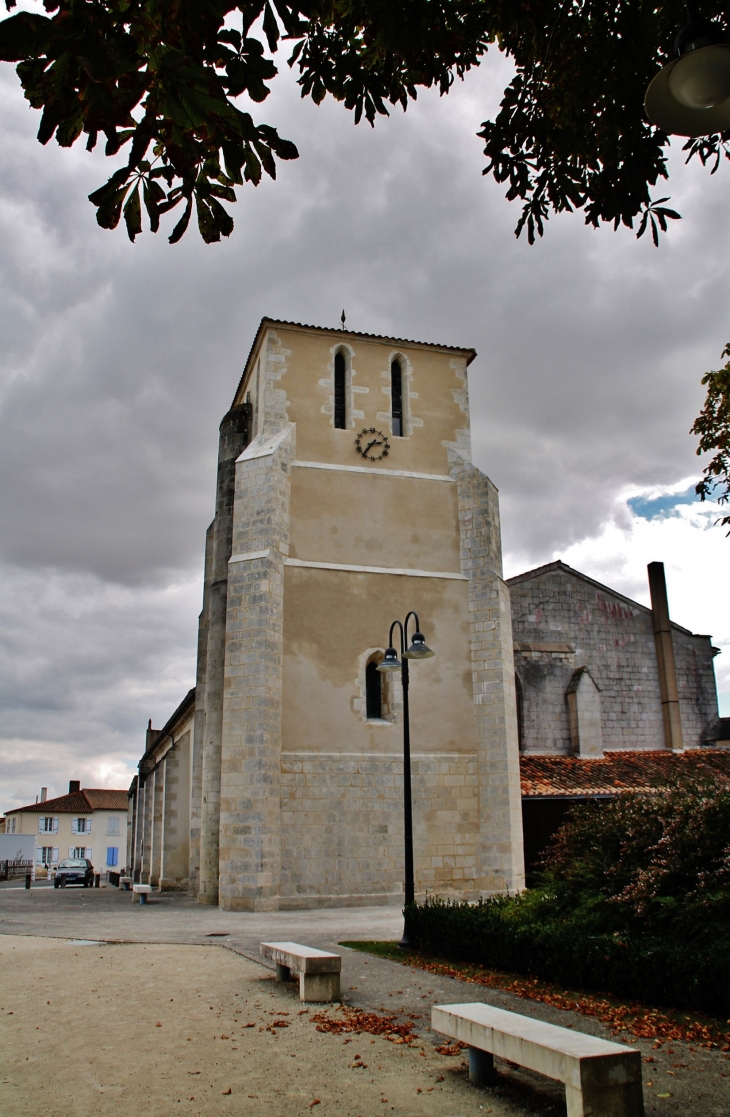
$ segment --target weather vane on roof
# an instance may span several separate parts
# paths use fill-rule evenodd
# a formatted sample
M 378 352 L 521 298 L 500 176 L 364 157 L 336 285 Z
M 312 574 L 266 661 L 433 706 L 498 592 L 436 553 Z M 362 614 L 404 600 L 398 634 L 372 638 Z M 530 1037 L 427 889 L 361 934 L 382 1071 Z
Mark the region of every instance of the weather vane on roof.
M 346 318 L 345 311 L 343 308 L 341 316 L 341 329 L 345 329 Z

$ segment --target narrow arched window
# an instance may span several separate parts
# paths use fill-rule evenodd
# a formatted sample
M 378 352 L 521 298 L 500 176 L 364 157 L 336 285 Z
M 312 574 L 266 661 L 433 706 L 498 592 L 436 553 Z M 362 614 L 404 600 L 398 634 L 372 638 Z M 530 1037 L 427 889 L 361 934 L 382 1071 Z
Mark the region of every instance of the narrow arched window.
M 391 363 L 391 404 L 392 432 L 394 436 L 403 436 L 403 405 L 402 382 L 402 371 L 399 359 L 394 359 Z
M 344 354 L 339 350 L 335 355 L 334 364 L 334 428 L 346 429 L 346 366 Z
M 371 662 L 366 665 L 366 713 L 367 719 L 382 719 L 382 675 L 377 669 L 377 663 Z

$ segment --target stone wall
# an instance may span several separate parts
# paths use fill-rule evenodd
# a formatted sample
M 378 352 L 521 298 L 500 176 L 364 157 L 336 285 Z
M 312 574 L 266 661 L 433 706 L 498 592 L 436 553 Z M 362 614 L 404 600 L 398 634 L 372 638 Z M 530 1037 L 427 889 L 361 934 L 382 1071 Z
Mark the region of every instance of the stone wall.
M 284 752 L 281 759 L 281 907 L 403 903 L 403 755 L 342 753 L 335 754 Z M 471 900 L 481 894 L 477 881 L 479 845 L 479 778 L 477 753 L 412 755 L 415 891 L 418 900 L 428 893 Z
M 236 469 L 232 554 L 229 563 L 220 798 L 219 904 L 226 909 L 264 910 L 278 906 L 280 885 L 280 814 L 283 592 L 284 561 L 288 548 L 288 525 L 291 464 L 295 448 L 295 431 L 291 425 L 277 434 L 259 435 L 239 458 Z
M 469 579 L 469 621 L 475 730 L 479 775 L 479 884 L 482 892 L 519 891 L 524 887 L 524 870 L 515 681 L 512 666 L 512 635 L 510 593 L 502 577 L 501 533 L 497 490 L 491 481 L 452 447 L 449 451 L 450 472 L 457 482 L 462 573 Z
M 656 652 L 650 610 L 617 594 L 559 562 L 509 580 L 511 597 L 515 668 L 522 685 L 523 748 L 527 753 L 571 753 L 571 740 L 566 693 L 576 668 L 586 666 L 600 689 L 603 749 L 665 748 Z M 710 637 L 694 635 L 674 624 L 672 631 L 677 668 L 685 748 L 698 746 L 708 725 L 718 716 Z
M 175 742 L 174 746 L 168 749 L 162 762 L 165 770 L 164 777 L 163 823 L 161 842 L 161 867 L 159 884 L 160 890 L 188 889 L 190 814 L 190 752 L 192 732 L 190 726 Z

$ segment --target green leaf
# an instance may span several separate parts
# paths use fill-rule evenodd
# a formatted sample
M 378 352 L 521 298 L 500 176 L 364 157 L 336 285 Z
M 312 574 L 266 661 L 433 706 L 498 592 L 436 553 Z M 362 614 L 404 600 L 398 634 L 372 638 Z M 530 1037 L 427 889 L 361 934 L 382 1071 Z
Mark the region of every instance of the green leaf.
M 36 58 L 46 53 L 54 31 L 53 21 L 45 16 L 28 12 L 22 12 L 14 16 L 0 21 L 0 61 L 18 62 L 31 58 Z
M 279 32 L 278 23 L 270 4 L 267 0 L 264 12 L 263 29 L 268 41 L 269 48 L 272 53 L 276 51 L 279 38 Z
M 128 184 L 116 191 L 98 206 L 96 217 L 97 222 L 102 228 L 113 229 L 118 225 L 121 215 L 123 202 L 129 188 Z
M 165 200 L 165 193 L 156 181 L 147 179 L 144 181 L 143 194 L 143 198 L 150 222 L 150 230 L 155 233 L 159 230 L 160 216 L 159 204 Z
M 169 243 L 173 244 L 178 242 L 184 234 L 187 229 L 192 211 L 192 195 L 190 195 L 184 212 L 181 218 L 175 227 L 169 239 Z
M 131 194 L 124 208 L 124 217 L 129 238 L 133 242 L 138 234 L 142 231 L 141 211 L 140 188 L 139 181 Z

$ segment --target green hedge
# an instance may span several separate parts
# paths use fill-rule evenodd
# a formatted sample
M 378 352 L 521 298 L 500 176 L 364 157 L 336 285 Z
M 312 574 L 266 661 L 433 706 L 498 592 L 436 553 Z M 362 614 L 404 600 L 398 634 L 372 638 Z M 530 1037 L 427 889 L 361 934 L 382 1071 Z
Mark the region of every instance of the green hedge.
M 502 897 L 473 904 L 431 900 L 405 909 L 407 933 L 417 949 L 440 956 L 650 1003 L 703 1010 L 727 1019 L 730 1015 L 730 789 L 703 781 L 685 780 L 657 794 L 623 796 L 611 802 L 578 808 L 559 832 L 545 858 L 536 887 L 515 898 Z
M 730 938 L 710 944 L 684 942 L 650 934 L 589 933 L 577 922 L 547 920 L 540 925 L 524 910 L 525 903 L 518 899 L 485 901 L 471 905 L 430 900 L 405 910 L 407 932 L 416 949 L 444 958 L 466 961 L 497 969 L 560 983 L 572 988 L 590 989 L 646 1003 L 698 1009 L 727 1018 L 730 1013 Z

